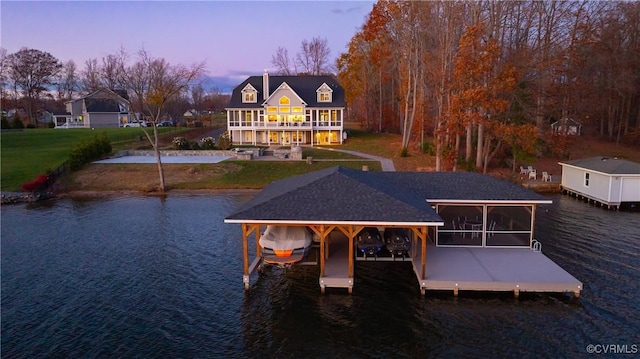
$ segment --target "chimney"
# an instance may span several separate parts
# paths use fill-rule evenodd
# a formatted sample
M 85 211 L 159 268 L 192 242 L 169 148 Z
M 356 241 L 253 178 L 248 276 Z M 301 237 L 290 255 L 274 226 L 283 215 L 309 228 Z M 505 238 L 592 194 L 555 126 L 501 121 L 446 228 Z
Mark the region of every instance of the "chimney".
M 269 96 L 269 75 L 266 69 L 265 68 L 263 75 L 263 100 L 266 100 Z

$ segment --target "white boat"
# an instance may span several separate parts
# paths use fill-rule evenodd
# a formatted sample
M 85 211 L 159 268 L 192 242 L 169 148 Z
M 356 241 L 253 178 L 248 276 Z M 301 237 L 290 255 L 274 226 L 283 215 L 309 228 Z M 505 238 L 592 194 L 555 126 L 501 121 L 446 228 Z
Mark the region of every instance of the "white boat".
M 265 263 L 278 264 L 290 264 L 298 262 L 304 259 L 309 252 L 312 241 L 312 233 L 304 226 L 273 226 L 269 225 L 259 240 L 259 244 L 262 248 L 262 256 Z

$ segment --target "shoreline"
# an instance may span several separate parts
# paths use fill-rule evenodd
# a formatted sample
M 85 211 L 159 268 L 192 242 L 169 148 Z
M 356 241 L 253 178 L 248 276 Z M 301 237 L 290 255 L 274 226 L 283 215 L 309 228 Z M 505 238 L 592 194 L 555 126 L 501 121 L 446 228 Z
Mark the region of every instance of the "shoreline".
M 63 192 L 58 193 L 52 192 L 37 193 L 25 192 L 2 192 L 2 199 L 1 204 L 6 205 L 30 203 L 40 202 L 46 200 L 51 200 L 69 198 L 73 199 L 94 198 L 112 198 L 133 196 L 142 197 L 167 197 L 173 195 L 217 195 L 221 194 L 238 195 L 254 194 L 258 193 L 261 189 L 175 189 L 164 192 L 147 192 L 135 190 L 106 190 L 102 191 L 98 190 L 83 190 Z

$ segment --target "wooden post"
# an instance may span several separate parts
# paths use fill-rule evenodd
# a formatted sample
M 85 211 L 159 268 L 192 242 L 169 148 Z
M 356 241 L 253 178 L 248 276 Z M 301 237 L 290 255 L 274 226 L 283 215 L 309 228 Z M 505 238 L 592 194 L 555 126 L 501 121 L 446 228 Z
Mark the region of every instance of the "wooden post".
M 256 224 L 258 225 L 255 225 L 254 229 L 256 232 L 256 255 L 259 259 L 261 256 L 261 247 L 259 243 L 259 241 L 261 234 L 261 228 L 260 224 Z
M 325 226 L 321 225 L 319 229 L 320 233 L 320 277 L 324 277 L 325 275 L 325 261 L 326 241 Z M 324 293 L 324 288 L 322 288 L 322 292 Z
M 420 230 L 420 237 L 422 242 L 421 261 L 421 276 L 420 280 L 425 279 L 426 273 L 426 266 L 427 244 L 427 237 L 426 233 L 427 231 L 427 227 L 421 227 Z
M 245 290 L 249 290 L 249 269 L 248 246 L 248 236 L 250 232 L 247 224 L 243 222 L 242 226 L 243 236 L 243 266 L 244 272 L 243 279 Z

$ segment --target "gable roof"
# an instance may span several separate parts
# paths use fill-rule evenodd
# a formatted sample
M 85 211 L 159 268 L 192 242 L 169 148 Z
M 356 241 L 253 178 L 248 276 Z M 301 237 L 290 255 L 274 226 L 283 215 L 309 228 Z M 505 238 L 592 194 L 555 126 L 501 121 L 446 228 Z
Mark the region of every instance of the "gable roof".
M 269 94 L 273 94 L 284 81 L 309 107 L 345 107 L 345 100 L 344 89 L 333 76 L 326 75 L 312 76 L 273 76 L 269 75 Z M 263 76 L 251 76 L 234 88 L 227 108 L 258 108 L 262 107 L 261 102 L 255 103 L 243 103 L 241 91 L 249 84 L 257 90 L 257 95 L 261 100 L 264 92 L 263 85 Z M 332 91 L 332 102 L 318 102 L 316 90 L 325 82 Z
M 553 127 L 557 126 L 574 125 L 580 126 L 583 125 L 579 122 L 571 118 L 567 117 L 564 117 L 554 122 L 550 125 Z
M 412 225 L 439 224 L 443 222 L 428 201 L 441 202 L 472 202 L 551 203 L 551 201 L 540 195 L 509 182 L 476 173 L 458 172 L 380 172 L 360 171 L 338 166 L 284 179 L 274 182 L 228 216 L 224 221 L 231 223 L 250 221 L 302 223 L 322 223 L 379 224 Z
M 560 165 L 572 166 L 612 175 L 640 175 L 640 163 L 633 162 L 615 157 L 595 156 L 597 157 L 593 157 L 563 162 L 559 162 Z
M 120 104 L 130 104 L 125 90 L 114 90 L 106 88 L 101 88 L 89 94 L 83 98 L 86 110 L 89 113 L 120 113 Z
M 120 107 L 118 102 L 112 99 L 92 98 L 84 98 L 87 113 L 120 113 Z
M 343 223 L 370 225 L 381 223 L 430 224 L 442 223 L 442 220 L 425 200 L 417 197 L 411 192 L 394 186 L 374 175 L 374 172 L 364 172 L 337 166 L 273 182 L 249 201 L 230 214 L 224 221 L 239 222 L 250 220 L 298 223 Z

